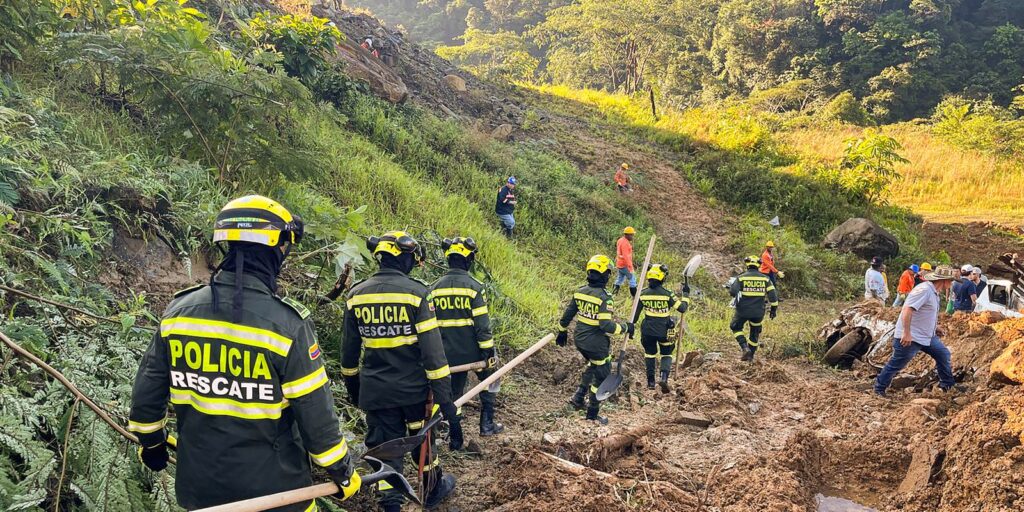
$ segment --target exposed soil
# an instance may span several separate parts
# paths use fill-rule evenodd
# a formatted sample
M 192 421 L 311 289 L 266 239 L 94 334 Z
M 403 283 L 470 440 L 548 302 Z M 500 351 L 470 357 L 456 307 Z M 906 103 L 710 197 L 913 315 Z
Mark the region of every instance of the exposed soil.
M 924 231 L 922 239 L 926 249 L 933 252 L 945 251 L 956 265 L 968 263 L 982 267 L 986 272 L 1001 275 L 1009 273 L 1003 264 L 998 261 L 998 257 L 1006 253 L 1015 253 L 1024 254 L 1024 238 L 1019 228 L 1008 228 L 988 223 L 975 223 L 961 224 L 926 223 L 922 226 Z
M 968 390 L 947 395 L 929 387 L 920 393 L 911 388 L 890 393 L 890 398 L 879 398 L 869 391 L 875 370 L 863 364 L 851 372 L 836 371 L 803 359 L 740 363 L 736 346 L 723 342 L 721 355 L 705 354 L 700 366 L 685 369 L 673 381 L 673 391 L 666 395 L 642 388 L 636 369 L 626 380 L 628 385 L 615 402 L 602 409 L 611 419 L 609 426 L 597 427 L 564 404 L 577 383 L 583 363 L 571 348 L 545 350 L 505 384 L 498 413 L 508 431 L 499 437 L 477 440 L 469 420 L 466 424 L 471 438 L 482 446 L 482 456 L 458 455 L 447 467 L 460 477 L 459 491 L 446 510 L 504 510 L 595 511 L 631 509 L 656 510 L 801 511 L 817 509 L 816 495 L 839 496 L 878 510 L 1024 510 L 1024 447 L 1024 388 L 988 382 L 986 368 L 1006 344 L 1024 331 L 1024 320 L 1006 320 L 989 325 L 974 317 L 959 316 L 943 321 L 949 333 L 944 340 L 954 353 L 954 364 Z M 708 429 L 684 423 L 680 416 L 684 410 L 713 420 Z M 928 370 L 932 362 L 921 354 L 907 372 Z M 634 351 L 626 364 L 633 370 L 643 363 Z

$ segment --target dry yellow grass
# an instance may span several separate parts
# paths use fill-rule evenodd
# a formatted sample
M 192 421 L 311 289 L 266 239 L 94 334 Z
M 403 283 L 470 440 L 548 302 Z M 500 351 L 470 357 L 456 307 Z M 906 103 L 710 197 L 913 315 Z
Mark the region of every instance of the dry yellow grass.
M 894 204 L 906 207 L 934 222 L 992 222 L 1015 226 L 1024 225 L 1024 164 L 956 147 L 934 136 L 923 127 L 908 125 L 891 125 L 883 128 L 883 132 L 897 139 L 905 147 L 901 154 L 910 161 L 899 168 L 903 178 L 891 185 L 888 199 Z M 835 128 L 831 129 L 803 129 L 777 134 L 778 138 L 799 155 L 811 158 L 833 160 L 840 156 L 846 139 L 859 135 L 860 130 L 855 128 Z

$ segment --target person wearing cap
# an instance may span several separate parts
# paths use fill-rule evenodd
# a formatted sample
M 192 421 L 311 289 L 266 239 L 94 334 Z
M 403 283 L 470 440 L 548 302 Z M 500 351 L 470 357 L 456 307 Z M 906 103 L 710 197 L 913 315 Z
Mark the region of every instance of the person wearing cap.
M 617 276 L 613 287 L 612 296 L 617 294 L 622 284 L 628 280 L 631 297 L 637 294 L 637 283 L 633 260 L 633 249 L 632 242 L 636 232 L 633 227 L 629 226 L 624 228 L 622 237 L 617 241 L 616 260 Z
M 889 295 L 886 284 L 886 280 L 882 273 L 883 261 L 881 257 L 876 256 L 871 259 L 870 265 L 865 274 L 865 294 L 864 296 L 866 300 L 880 300 L 884 304 Z
M 513 236 L 513 229 L 515 226 L 514 211 L 517 201 L 514 191 L 517 185 L 518 181 L 515 176 L 510 176 L 504 185 L 498 191 L 495 210 L 503 229 L 504 234 L 511 239 Z
M 619 191 L 624 193 L 630 191 L 630 180 L 626 171 L 629 171 L 629 165 L 624 162 L 617 170 L 614 176 L 614 180 Z
M 906 299 L 906 297 L 915 286 L 915 278 L 921 270 L 920 265 L 912 264 L 902 273 L 897 286 L 897 296 L 893 304 L 894 307 L 900 307 Z
M 978 292 L 977 283 L 980 276 L 980 268 L 975 274 L 975 268 L 971 265 L 964 265 L 961 269 L 961 273 L 962 279 L 952 286 L 954 290 L 953 297 L 953 307 L 954 311 L 973 312 L 977 302 Z
M 769 239 L 766 243 L 761 256 L 761 264 L 759 270 L 761 273 L 769 277 L 769 279 L 773 285 L 777 285 L 777 279 L 785 277 L 785 273 L 776 268 L 774 255 L 775 245 L 773 241 Z
M 937 324 L 940 307 L 940 294 L 947 292 L 957 277 L 953 268 L 943 265 L 932 271 L 922 271 L 922 283 L 914 288 L 908 295 L 902 309 L 894 331 L 893 355 L 876 378 L 874 389 L 878 395 L 884 396 L 893 379 L 902 369 L 906 367 L 918 352 L 924 352 L 934 359 L 941 389 L 947 391 L 955 385 L 952 369 L 950 352 L 939 339 Z
M 311 462 L 323 468 L 340 489 L 337 496 L 344 499 L 358 492 L 362 482 L 354 470 L 354 459 L 343 437 L 310 310 L 292 299 L 279 297 L 278 276 L 291 249 L 303 240 L 303 221 L 280 204 L 263 196 L 249 195 L 228 202 L 216 217 L 213 242 L 227 244 L 227 254 L 207 283 L 177 292 L 168 306 L 135 375 L 128 429 L 139 437 L 141 461 L 154 472 L 165 469 L 169 460 L 168 447 L 176 447 L 175 497 L 182 508 L 194 510 L 310 486 L 313 482 Z M 297 512 L 318 510 L 313 499 L 274 509 Z M 174 424 L 178 441 L 168 433 L 169 422 Z M 168 402 L 173 407 L 174 415 L 168 415 Z

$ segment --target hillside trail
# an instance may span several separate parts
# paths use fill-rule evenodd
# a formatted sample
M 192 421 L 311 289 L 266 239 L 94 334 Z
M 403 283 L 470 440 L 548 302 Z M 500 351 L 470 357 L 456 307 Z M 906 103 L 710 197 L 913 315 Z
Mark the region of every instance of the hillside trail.
M 837 371 L 807 359 L 739 361 L 739 350 L 726 333 L 702 361 L 672 376 L 672 392 L 648 391 L 642 383 L 642 359 L 635 346 L 628 355 L 626 386 L 602 411 L 611 423 L 598 427 L 566 404 L 582 372 L 582 361 L 572 347 L 545 349 L 504 383 L 497 418 L 507 426 L 504 435 L 481 439 L 476 436 L 477 410 L 467 407 L 466 431 L 471 444 L 481 449 L 480 455 L 450 454 L 445 466 L 460 478 L 456 497 L 441 511 L 510 511 L 705 510 L 709 511 L 1022 510 L 1024 491 L 1019 490 L 1024 477 L 1024 393 L 1019 386 L 1000 386 L 987 382 L 987 366 L 1009 341 L 1024 334 L 1024 321 L 1008 321 L 991 327 L 960 316 L 942 321 L 951 331 L 945 341 L 954 354 L 954 363 L 969 389 L 961 394 L 947 394 L 931 388 L 894 390 L 884 399 L 869 390 L 875 371 L 861 364 L 852 371 Z M 921 375 L 930 371 L 932 361 L 922 354 L 909 369 Z M 683 413 L 706 417 L 712 422 L 707 428 L 691 425 Z

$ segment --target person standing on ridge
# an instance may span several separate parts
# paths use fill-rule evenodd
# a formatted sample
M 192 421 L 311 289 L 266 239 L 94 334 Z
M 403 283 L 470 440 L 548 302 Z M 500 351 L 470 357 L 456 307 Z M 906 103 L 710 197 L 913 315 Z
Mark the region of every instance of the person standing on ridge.
M 177 447 L 176 496 L 179 506 L 192 510 L 312 486 L 311 461 L 324 468 L 340 489 L 337 497 L 345 499 L 358 492 L 361 483 L 338 422 L 310 311 L 297 302 L 277 296 L 277 281 L 284 259 L 303 236 L 303 221 L 274 200 L 252 194 L 229 202 L 217 215 L 213 241 L 227 243 L 228 252 L 208 283 L 178 292 L 166 310 L 135 378 L 128 429 L 139 437 L 141 461 L 154 472 L 165 469 L 169 460 L 168 445 Z M 173 405 L 179 441 L 167 434 L 168 402 Z M 315 500 L 275 509 L 279 511 L 316 511 Z
M 683 288 L 683 297 L 678 297 L 663 286 L 668 273 L 668 266 L 661 264 L 653 264 L 647 273 L 648 287 L 641 291 L 639 307 L 633 320 L 635 324 L 643 312 L 644 320 L 641 326 L 641 343 L 644 349 L 647 380 L 647 388 L 653 390 L 655 386 L 655 368 L 660 356 L 660 377 L 659 382 L 662 392 L 669 393 L 668 376 L 675 357 L 675 342 L 669 340 L 668 332 L 675 328 L 675 322 L 671 315 L 675 311 L 685 315 L 690 303 L 688 286 Z
M 617 241 L 616 254 L 616 262 L 617 274 L 612 293 L 613 296 L 617 294 L 622 284 L 628 280 L 631 296 L 635 296 L 637 292 L 637 280 L 635 276 L 635 272 L 633 260 L 633 247 L 632 242 L 636 232 L 634 228 L 631 226 L 624 228 L 622 237 Z
M 513 229 L 515 226 L 514 211 L 517 201 L 514 192 L 518 182 L 516 176 L 510 176 L 504 186 L 499 189 L 496 202 L 495 211 L 501 223 L 505 235 L 510 239 L 513 237 Z
M 463 438 L 461 426 L 452 397 L 450 372 L 435 314 L 435 306 L 426 284 L 409 277 L 410 272 L 424 260 L 425 252 L 422 246 L 404 231 L 391 231 L 379 237 L 368 238 L 367 246 L 381 267 L 374 275 L 353 286 L 346 300 L 342 345 L 341 370 L 350 401 L 365 412 L 367 429 L 365 444 L 369 449 L 391 440 L 416 434 L 438 410 L 450 424 L 450 449 L 457 450 L 462 447 Z M 428 509 L 436 506 L 452 494 L 456 483 L 454 476 L 443 472 L 431 442 L 427 447 L 423 477 L 426 493 L 425 505 Z M 383 480 L 378 485 L 381 508 L 386 512 L 399 512 L 405 497 Z M 383 461 L 401 474 L 404 456 Z M 419 447 L 413 453 L 414 460 L 419 460 Z
M 487 361 L 487 368 L 476 372 L 480 381 L 492 375 L 497 362 L 484 285 L 469 274 L 478 250 L 476 242 L 471 238 L 457 237 L 453 239 L 443 239 L 442 245 L 450 270 L 432 285 L 431 289 L 448 365 L 455 366 L 482 361 Z M 490 436 L 501 433 L 504 429 L 503 424 L 494 422 L 495 394 L 485 390 L 480 395 L 481 408 L 480 415 L 480 436 Z M 469 372 L 453 373 L 451 378 L 453 397 L 460 397 L 464 392 Z M 458 407 L 457 414 L 462 418 L 462 410 Z
M 921 269 L 917 264 L 911 265 L 902 273 L 897 286 L 897 296 L 893 304 L 894 307 L 900 307 L 906 299 L 906 297 L 915 286 L 915 277 L 920 273 Z
M 615 171 L 614 180 L 617 185 L 618 191 L 623 193 L 631 191 L 630 184 L 630 180 L 627 172 L 629 169 L 629 165 L 625 162 Z
M 755 353 L 759 345 L 759 338 L 763 328 L 763 321 L 765 314 L 766 299 L 770 307 L 769 316 L 771 320 L 776 318 L 779 304 L 775 287 L 771 282 L 768 277 L 759 271 L 760 261 L 756 256 L 748 256 L 744 261 L 747 270 L 736 278 L 730 286 L 730 295 L 736 299 L 734 316 L 729 326 L 743 353 L 741 361 L 753 361 Z M 748 322 L 750 326 L 750 332 L 749 339 L 744 336 L 743 328 Z
M 586 263 L 587 284 L 577 289 L 559 321 L 556 343 L 559 347 L 565 346 L 568 338 L 568 327 L 575 317 L 574 343 L 577 349 L 587 361 L 580 385 L 569 402 L 577 410 L 587 409 L 586 418 L 602 425 L 608 424 L 607 418 L 599 415 L 600 404 L 596 396 L 599 386 L 610 373 L 611 355 L 611 341 L 609 336 L 626 333 L 631 337 L 634 332 L 634 324 L 629 322 L 622 323 L 613 321 L 611 312 L 612 298 L 605 289 L 611 274 L 611 259 L 604 255 L 595 255 Z M 589 406 L 584 401 L 585 395 L 589 401 Z

